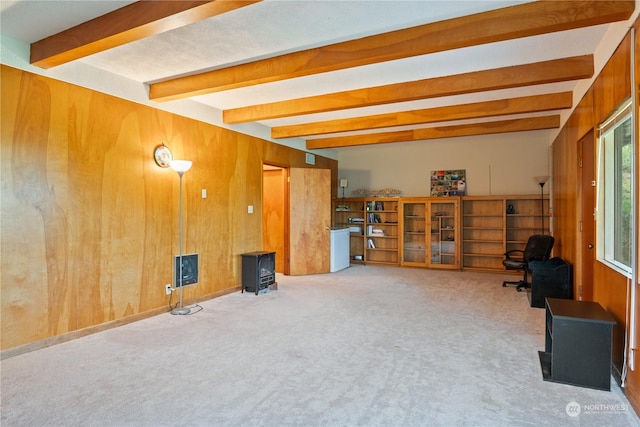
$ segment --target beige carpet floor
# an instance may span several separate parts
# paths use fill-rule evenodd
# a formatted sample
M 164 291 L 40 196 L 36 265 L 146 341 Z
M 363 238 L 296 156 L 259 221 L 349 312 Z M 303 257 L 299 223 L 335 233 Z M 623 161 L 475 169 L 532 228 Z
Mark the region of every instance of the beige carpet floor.
M 614 379 L 610 392 L 543 381 L 537 352 L 544 349 L 544 310 L 530 307 L 525 294 L 500 286 L 505 275 L 357 265 L 333 274 L 295 277 L 278 276 L 279 289 L 258 295 L 237 292 L 199 304 L 203 310 L 188 316 L 174 316 L 168 313 L 37 351 L 6 359 L 1 362 L 1 423 L 3 427 L 24 426 L 563 426 L 635 426 L 640 422 Z

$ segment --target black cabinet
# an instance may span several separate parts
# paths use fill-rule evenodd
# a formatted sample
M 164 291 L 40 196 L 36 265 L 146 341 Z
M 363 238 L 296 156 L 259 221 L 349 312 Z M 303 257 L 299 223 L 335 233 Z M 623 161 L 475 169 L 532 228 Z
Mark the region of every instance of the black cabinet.
M 571 265 L 559 257 L 555 257 L 548 260 L 542 261 L 530 261 L 528 265 L 528 277 L 530 281 L 527 286 L 527 293 L 531 307 L 545 308 L 545 298 L 556 298 L 573 299 L 573 286 Z
M 545 351 L 539 353 L 540 361 L 544 380 L 610 391 L 612 331 L 616 322 L 613 317 L 596 302 L 577 301 L 565 299 L 546 298 L 546 318 Z
M 242 254 L 242 292 L 246 291 L 253 292 L 257 295 L 260 291 L 265 290 L 270 286 L 275 285 L 275 252 L 258 251 Z

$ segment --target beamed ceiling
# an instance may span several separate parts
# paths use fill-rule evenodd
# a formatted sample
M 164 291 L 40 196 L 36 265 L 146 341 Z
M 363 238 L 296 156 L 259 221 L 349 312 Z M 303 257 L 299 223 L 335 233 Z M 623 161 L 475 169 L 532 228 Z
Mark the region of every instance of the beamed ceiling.
M 223 123 L 239 129 L 250 122 L 268 128 L 272 139 L 302 138 L 309 150 L 479 135 L 558 129 L 595 72 L 598 51 L 607 32 L 635 17 L 635 1 L 369 1 L 218 0 L 214 1 L 77 1 L 6 1 L 2 3 L 2 34 L 30 44 L 30 64 L 48 70 L 80 63 L 133 81 L 144 87 L 149 100 L 160 105 L 189 100 L 220 111 Z

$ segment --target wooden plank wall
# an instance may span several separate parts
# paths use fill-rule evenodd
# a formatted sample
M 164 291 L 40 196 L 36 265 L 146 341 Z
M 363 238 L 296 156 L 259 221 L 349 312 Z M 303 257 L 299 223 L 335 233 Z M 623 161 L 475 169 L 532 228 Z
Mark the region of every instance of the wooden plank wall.
M 238 289 L 240 281 L 240 253 L 262 249 L 262 162 L 306 168 L 304 152 L 41 76 L 2 65 L 1 175 L 2 179 L 1 222 L 1 349 L 8 349 L 110 322 L 166 310 L 168 299 L 163 286 L 172 281 L 172 257 L 178 253 L 179 178 L 174 171 L 156 166 L 152 154 L 155 146 L 164 142 L 177 158 L 193 160 L 193 167 L 184 176 L 184 233 L 183 252 L 200 254 L 200 284 L 183 289 L 185 301 L 200 300 Z M 337 188 L 337 161 L 317 156 L 315 168 L 332 169 L 332 192 Z M 247 205 L 255 205 L 255 214 L 247 214 Z M 201 199 L 201 189 L 207 189 L 207 199 Z
M 634 43 L 630 31 L 617 49 L 582 100 L 553 144 L 553 207 L 554 223 L 553 233 L 556 238 L 554 254 L 567 260 L 575 267 L 581 265 L 581 254 L 577 244 L 580 240 L 579 233 L 580 187 L 576 177 L 580 175 L 578 169 L 578 141 L 592 129 L 597 130 L 597 125 L 631 94 L 631 50 L 635 44 L 636 52 L 635 70 L 639 67 L 637 60 L 639 55 L 637 35 Z M 613 356 L 614 364 L 618 370 L 622 369 L 626 326 L 627 290 L 628 279 L 599 262 L 594 265 L 593 290 L 593 300 L 598 302 L 613 315 L 618 323 L 614 329 Z M 629 370 L 625 391 L 636 411 L 640 413 L 640 373 Z M 573 276 L 580 278 L 579 269 Z M 636 366 L 640 366 L 640 360 L 636 357 Z M 639 142 L 636 135 L 636 147 Z M 597 131 L 593 134 L 597 137 Z

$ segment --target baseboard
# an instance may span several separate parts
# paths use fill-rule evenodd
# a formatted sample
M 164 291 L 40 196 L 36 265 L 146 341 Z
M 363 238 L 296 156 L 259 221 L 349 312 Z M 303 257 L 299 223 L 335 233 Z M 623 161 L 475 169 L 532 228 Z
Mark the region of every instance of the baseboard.
M 168 307 L 162 307 L 149 311 L 129 316 L 125 318 L 107 322 L 97 325 L 70 332 L 12 348 L 0 351 L 0 360 L 4 360 L 13 357 L 34 351 L 46 348 L 114 328 L 155 316 L 170 311 Z M 209 300 L 231 293 L 236 292 L 241 290 L 241 286 L 237 286 L 231 288 L 204 295 L 184 301 L 185 304 L 189 304 L 201 302 Z
M 222 296 L 235 292 L 241 291 L 242 287 L 240 286 L 236 286 L 231 288 L 230 288 L 212 293 L 203 295 L 196 298 L 190 299 L 189 301 L 185 301 L 185 304 L 189 304 L 201 302 L 206 301 Z
M 616 364 L 612 364 L 612 375 L 618 386 L 620 386 L 625 396 L 631 405 L 636 414 L 640 417 L 640 396 L 636 387 L 627 381 L 624 387 L 622 387 L 622 382 L 621 373 L 618 366 Z
M 635 385 L 632 385 L 627 382 L 623 390 L 626 397 L 629 402 L 637 415 L 640 417 L 640 396 L 637 389 L 636 389 Z

